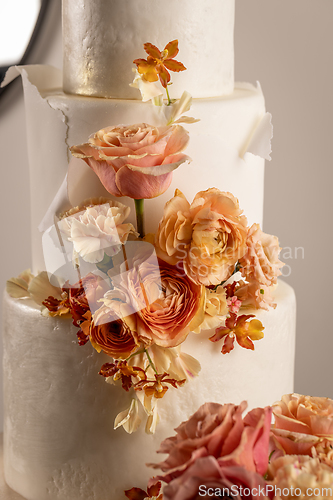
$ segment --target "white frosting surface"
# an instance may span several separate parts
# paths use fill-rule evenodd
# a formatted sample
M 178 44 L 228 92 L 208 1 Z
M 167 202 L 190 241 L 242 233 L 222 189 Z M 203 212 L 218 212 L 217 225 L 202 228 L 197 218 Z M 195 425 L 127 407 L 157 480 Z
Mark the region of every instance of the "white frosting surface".
M 106 384 L 98 372 L 106 357 L 95 352 L 89 344 L 81 347 L 76 344 L 75 329 L 69 320 L 46 318 L 28 301 L 17 301 L 5 295 L 4 354 L 5 425 L 4 457 L 6 482 L 15 490 L 29 500 L 124 500 L 123 490 L 134 486 L 145 487 L 147 479 L 153 473 L 143 465 L 159 459 L 154 453 L 162 439 L 173 434 L 173 429 L 206 401 L 239 403 L 244 399 L 248 400 L 250 407 L 270 405 L 285 393 L 293 392 L 294 351 L 295 345 L 295 299 L 292 287 L 280 281 L 274 295 L 278 305 L 275 310 L 255 312 L 265 326 L 265 338 L 255 343 L 255 352 L 238 347 L 228 355 L 221 355 L 221 345 L 207 341 L 210 331 L 200 335 L 190 334 L 181 349 L 200 360 L 202 370 L 199 377 L 177 390 L 169 390 L 162 402 L 160 413 L 161 421 L 154 436 L 146 435 L 141 427 L 135 434 L 129 435 L 122 429 L 112 430 L 115 415 L 129 406 L 130 395 L 118 387 Z
M 83 0 L 77 1 L 63 0 L 64 87 L 66 92 L 94 96 L 139 99 L 138 93 L 128 85 L 133 80 L 132 63 L 134 59 L 148 57 L 142 46 L 147 41 L 155 45 L 162 51 L 167 43 L 175 39 L 179 40 L 180 53 L 175 59 L 181 61 L 188 69 L 180 74 L 172 73 L 172 97 L 179 97 L 185 88 L 195 97 L 210 97 L 231 93 L 234 85 L 234 52 L 233 39 L 235 0 L 137 0 Z
M 185 126 L 190 132 L 190 142 L 186 152 L 192 159 L 192 163 L 182 165 L 174 172 L 171 186 L 164 194 L 154 199 L 145 200 L 146 232 L 155 232 L 163 211 L 164 204 L 173 196 L 175 188 L 179 188 L 191 202 L 197 192 L 213 187 L 233 193 L 238 199 L 250 224 L 256 222 L 262 225 L 264 185 L 264 159 L 252 153 L 258 148 L 258 136 L 256 132 L 266 118 L 264 98 L 260 88 L 247 84 L 236 84 L 235 90 L 230 96 L 202 99 L 194 99 L 189 115 L 201 120 Z M 137 100 L 103 99 L 91 97 L 72 96 L 61 92 L 57 87 L 61 75 L 48 67 L 25 67 L 22 72 L 26 95 L 26 115 L 29 151 L 33 255 L 33 268 L 35 272 L 44 269 L 41 238 L 38 228 L 48 209 L 63 183 L 71 156 L 68 148 L 87 141 L 89 135 L 109 125 L 130 124 L 145 122 L 154 125 L 166 124 L 159 114 L 159 107 Z M 82 160 L 74 159 L 77 163 L 80 180 L 72 191 L 70 201 L 75 206 L 88 197 L 107 194 L 94 173 Z M 134 222 L 134 201 L 127 198 L 119 200 L 132 207 L 132 221 Z M 255 144 L 251 144 L 251 138 L 255 138 Z

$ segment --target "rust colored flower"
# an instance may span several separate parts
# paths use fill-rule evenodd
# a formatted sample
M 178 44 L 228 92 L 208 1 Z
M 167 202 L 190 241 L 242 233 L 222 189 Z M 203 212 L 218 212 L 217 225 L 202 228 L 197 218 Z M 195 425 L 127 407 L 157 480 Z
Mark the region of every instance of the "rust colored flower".
M 166 45 L 162 52 L 157 47 L 150 43 L 144 43 L 144 49 L 148 55 L 147 60 L 143 59 L 136 59 L 132 62 L 137 65 L 138 72 L 149 82 L 154 82 L 159 79 L 165 89 L 170 81 L 170 75 L 169 71 L 178 72 L 186 70 L 186 67 L 181 62 L 174 60 L 179 51 L 178 46 L 178 40 L 173 40 Z
M 70 305 L 68 296 L 68 292 L 63 289 L 62 294 L 63 298 L 62 299 L 58 299 L 52 296 L 50 296 L 41 303 L 49 310 L 49 314 L 51 317 L 60 316 L 67 314 L 70 312 Z
M 134 316 L 128 316 L 122 319 L 118 317 L 109 309 L 103 307 L 97 311 L 93 317 L 93 321 L 90 328 L 90 341 L 93 346 L 98 352 L 102 351 L 108 355 L 116 359 L 125 359 L 136 350 L 139 344 L 137 339 L 136 328 L 136 321 Z
M 148 485 L 147 491 L 145 491 L 139 488 L 133 488 L 124 492 L 126 497 L 130 499 L 131 500 L 161 500 L 163 499 L 163 495 L 160 491 L 162 485 L 160 481 L 156 481 L 158 482 L 152 482 L 154 483 L 149 486 Z
M 164 396 L 168 389 L 168 386 L 164 384 L 168 384 L 175 388 L 180 387 L 186 383 L 186 379 L 181 380 L 177 380 L 172 378 L 166 378 L 170 376 L 167 372 L 162 374 L 155 374 L 155 380 L 144 379 L 140 381 L 134 386 L 135 390 L 144 390 L 147 397 L 155 397 L 156 399 L 160 399 Z
M 111 126 L 101 130 L 90 136 L 88 143 L 70 147 L 73 156 L 83 159 L 96 174 L 107 191 L 114 196 L 127 196 L 134 199 L 147 199 L 156 197 L 165 192 L 171 183 L 173 171 L 190 158 L 182 153 L 189 141 L 189 136 L 187 131 L 179 125 L 175 125 L 163 127 L 156 127 L 142 123 L 128 126 Z
M 113 377 L 113 381 L 121 380 L 123 389 L 127 391 L 133 386 L 132 378 L 136 378 L 138 377 L 144 379 L 146 378 L 145 372 L 142 368 L 128 365 L 127 360 L 121 361 L 117 360 L 113 363 L 105 363 L 101 368 L 99 374 L 106 378 Z
M 222 349 L 223 354 L 229 353 L 234 347 L 234 341 L 236 340 L 240 346 L 248 349 L 254 350 L 254 345 L 252 341 L 259 340 L 264 336 L 263 332 L 264 328 L 262 324 L 259 320 L 255 319 L 248 321 L 251 318 L 255 318 L 255 315 L 242 315 L 238 316 L 234 313 L 231 312 L 225 322 L 225 325 L 217 328 L 214 335 L 208 339 L 213 342 L 217 342 L 224 339 L 224 343 Z

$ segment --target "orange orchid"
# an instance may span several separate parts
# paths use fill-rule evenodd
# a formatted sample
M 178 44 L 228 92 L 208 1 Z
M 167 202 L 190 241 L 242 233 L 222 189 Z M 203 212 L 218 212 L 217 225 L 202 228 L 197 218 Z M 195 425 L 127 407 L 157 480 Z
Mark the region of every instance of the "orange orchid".
M 132 62 L 137 65 L 138 72 L 149 82 L 156 82 L 159 78 L 163 87 L 166 89 L 171 77 L 169 71 L 179 72 L 187 69 L 181 62 L 174 60 L 174 57 L 179 53 L 178 44 L 178 40 L 173 40 L 166 45 L 162 52 L 157 47 L 150 43 L 144 43 L 144 49 L 148 55 L 147 60 L 143 59 L 136 59 Z
M 186 379 L 180 380 L 169 378 L 165 378 L 169 376 L 168 372 L 163 374 L 155 374 L 155 380 L 150 380 L 148 379 L 140 381 L 134 386 L 135 390 L 144 390 L 147 397 L 153 396 L 158 399 L 163 398 L 168 389 L 168 386 L 162 384 L 169 384 L 176 388 L 182 386 L 186 381 Z
M 133 386 L 132 377 L 146 378 L 145 372 L 142 368 L 128 365 L 127 360 L 121 361 L 116 360 L 115 363 L 105 363 L 101 368 L 99 374 L 105 377 L 112 377 L 116 380 L 121 380 L 123 389 L 127 391 Z
M 63 291 L 62 295 L 62 299 L 60 300 L 51 296 L 50 296 L 41 303 L 49 310 L 49 314 L 51 317 L 60 316 L 67 314 L 70 312 L 70 305 L 67 291 Z
M 242 315 L 238 316 L 234 313 L 230 313 L 230 315 L 225 322 L 225 326 L 219 327 L 216 330 L 214 335 L 208 339 L 214 342 L 218 342 L 224 338 L 224 343 L 222 349 L 223 354 L 229 353 L 234 347 L 234 342 L 235 338 L 240 346 L 249 349 L 254 350 L 254 345 L 252 341 L 259 340 L 265 335 L 263 333 L 264 327 L 261 322 L 257 319 L 248 320 L 256 317 L 253 315 Z

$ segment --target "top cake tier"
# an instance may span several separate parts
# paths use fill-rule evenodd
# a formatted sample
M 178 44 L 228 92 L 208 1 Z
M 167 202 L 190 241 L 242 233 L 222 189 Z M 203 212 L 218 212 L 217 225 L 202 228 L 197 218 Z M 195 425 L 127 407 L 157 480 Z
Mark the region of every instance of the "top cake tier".
M 234 53 L 233 40 L 235 0 L 82 0 L 78 1 L 63 0 L 64 87 L 66 93 L 109 98 L 140 99 L 139 93 L 128 85 L 133 79 L 131 63 L 134 59 L 147 56 L 142 47 L 145 42 L 151 42 L 161 50 L 172 40 L 178 39 L 180 51 L 179 59 L 188 69 L 180 74 L 172 73 L 172 97 L 179 98 L 185 88 L 194 97 L 214 97 L 230 94 L 234 87 Z

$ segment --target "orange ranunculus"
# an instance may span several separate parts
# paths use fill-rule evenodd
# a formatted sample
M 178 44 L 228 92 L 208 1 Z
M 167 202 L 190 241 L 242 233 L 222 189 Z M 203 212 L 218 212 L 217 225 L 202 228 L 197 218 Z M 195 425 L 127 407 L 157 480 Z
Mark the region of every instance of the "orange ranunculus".
M 135 317 L 133 315 L 121 318 L 117 317 L 113 312 L 106 308 L 103 307 L 95 313 L 93 321 L 90 328 L 90 341 L 94 348 L 99 352 L 103 351 L 108 355 L 116 359 L 125 359 L 132 353 L 133 353 L 138 346 Z
M 239 258 L 243 257 L 246 250 L 247 221 L 239 207 L 238 200 L 230 193 L 222 192 L 215 188 L 211 188 L 196 195 L 191 205 L 187 201 L 182 193 L 177 190 L 173 199 L 166 204 L 163 218 L 159 226 L 156 242 L 158 255 L 172 264 L 183 261 L 185 271 L 192 280 L 206 286 L 219 284 L 230 277 Z
M 140 271 L 141 283 L 133 284 L 136 290 L 138 297 L 141 297 L 142 309 L 138 311 L 138 334 L 151 340 L 158 345 L 165 347 L 173 347 L 183 342 L 190 331 L 198 326 L 204 320 L 204 294 L 201 286 L 189 279 L 184 272 L 180 272 L 177 268 L 168 264 L 163 261 L 159 261 L 159 269 L 161 284 L 161 288 L 159 296 L 156 300 L 146 305 L 144 304 L 143 289 L 149 290 L 149 288 L 154 286 L 154 277 L 151 273 L 151 268 L 143 263 L 140 267 Z
M 163 127 L 155 127 L 144 123 L 128 126 L 111 126 L 101 130 L 91 136 L 88 143 L 71 147 L 72 156 L 81 158 L 93 169 L 108 192 L 115 196 L 126 196 L 136 199 L 145 199 L 157 197 L 166 191 L 172 181 L 172 172 L 181 164 L 191 159 L 182 153 L 189 141 L 189 136 L 187 131 L 179 125 L 175 125 Z

